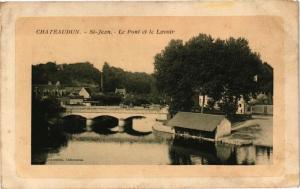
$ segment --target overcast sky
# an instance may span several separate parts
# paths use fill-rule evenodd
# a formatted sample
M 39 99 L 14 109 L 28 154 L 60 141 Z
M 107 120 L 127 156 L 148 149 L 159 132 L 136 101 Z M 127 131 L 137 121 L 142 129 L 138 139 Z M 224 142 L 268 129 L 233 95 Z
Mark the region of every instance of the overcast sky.
M 281 20 L 275 17 L 257 17 L 253 16 L 251 17 L 101 17 L 97 17 L 69 19 L 53 19 L 49 20 L 37 19 L 31 23 L 32 40 L 33 64 L 44 63 L 51 61 L 56 61 L 56 63 L 70 63 L 90 61 L 96 67 L 100 69 L 105 61 L 113 66 L 122 68 L 129 71 L 134 71 L 152 73 L 154 69 L 153 63 L 154 59 L 153 57 L 163 49 L 171 39 L 182 39 L 184 42 L 200 33 L 210 34 L 213 38 L 218 38 L 225 39 L 231 36 L 236 38 L 243 37 L 249 41 L 250 48 L 261 54 L 262 60 L 267 62 L 273 66 L 282 62 L 283 33 Z M 80 35 L 40 34 L 36 34 L 36 30 L 50 30 L 53 29 L 80 29 Z M 88 34 L 90 30 L 100 30 L 110 30 L 112 34 L 92 35 Z M 156 30 L 173 30 L 173 34 L 155 34 Z M 139 34 L 126 34 L 129 30 L 141 30 Z M 147 30 L 147 34 L 141 34 L 142 30 Z M 154 34 L 148 34 L 150 29 L 154 31 Z M 119 30 L 125 31 L 125 34 L 119 34 Z

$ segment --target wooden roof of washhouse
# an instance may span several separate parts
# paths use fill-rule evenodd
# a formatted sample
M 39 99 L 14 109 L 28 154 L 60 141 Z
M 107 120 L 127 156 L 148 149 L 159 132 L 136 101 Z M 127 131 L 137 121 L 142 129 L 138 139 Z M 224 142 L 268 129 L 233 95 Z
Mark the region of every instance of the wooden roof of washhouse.
M 205 114 L 201 113 L 183 112 L 178 112 L 172 119 L 168 121 L 166 125 L 168 126 L 175 127 L 179 127 L 184 128 L 210 132 L 214 131 L 219 124 L 220 124 L 223 119 L 226 119 L 224 115 Z

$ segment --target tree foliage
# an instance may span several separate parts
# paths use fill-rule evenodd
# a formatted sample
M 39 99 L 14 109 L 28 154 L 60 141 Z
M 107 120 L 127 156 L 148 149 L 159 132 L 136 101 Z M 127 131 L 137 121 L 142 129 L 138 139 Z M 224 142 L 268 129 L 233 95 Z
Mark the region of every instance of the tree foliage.
M 59 129 L 57 125 L 53 125 L 48 122 L 53 118 L 57 118 L 60 112 L 64 111 L 64 107 L 61 107 L 57 99 L 50 98 L 46 99 L 42 99 L 34 97 L 32 97 L 32 115 L 31 119 L 32 123 L 31 132 L 31 136 L 32 154 L 34 155 L 35 152 L 46 148 L 52 147 L 56 148 L 66 143 L 66 139 Z
M 60 81 L 61 84 L 72 86 L 99 86 L 101 79 L 100 71 L 98 69 L 94 68 L 92 64 L 88 62 L 81 63 L 67 64 L 62 64 L 58 65 L 52 62 L 49 62 L 45 64 L 32 65 L 32 84 L 46 84 L 50 81 L 53 83 Z
M 115 92 L 116 87 L 117 88 L 125 88 L 127 92 L 137 94 L 148 94 L 155 90 L 154 79 L 152 75 L 146 73 L 140 72 L 132 72 L 124 71 L 123 69 L 114 67 L 109 65 L 108 63 L 105 63 L 102 70 L 103 74 L 103 84 L 104 92 Z
M 192 100 L 194 95 L 207 95 L 215 101 L 221 101 L 222 99 L 224 110 L 228 114 L 235 112 L 236 107 L 234 107 L 238 99 L 242 96 L 247 99 L 249 95 L 254 94 L 259 91 L 267 91 L 272 92 L 273 76 L 273 71 L 271 66 L 266 63 L 262 64 L 261 58 L 256 52 L 252 52 L 246 39 L 242 38 L 230 38 L 225 40 L 219 39 L 214 39 L 210 36 L 205 34 L 201 34 L 192 38 L 185 43 L 181 40 L 171 40 L 162 52 L 157 54 L 154 61 L 155 71 L 154 75 L 157 81 L 157 86 L 160 91 L 171 97 L 170 107 L 172 112 L 181 111 L 190 111 L 196 102 Z M 256 75 L 262 79 L 258 82 L 253 80 Z
M 95 96 L 94 95 L 93 99 L 99 101 L 99 104 L 108 105 L 115 105 L 121 102 L 121 97 L 114 94 L 117 87 L 118 88 L 125 88 L 127 93 L 134 95 L 134 102 L 143 102 L 141 99 L 146 99 L 150 103 L 163 103 L 163 100 L 155 84 L 155 80 L 153 74 L 149 74 L 142 72 L 134 72 L 124 71 L 123 69 L 111 66 L 105 62 L 102 69 L 102 73 L 96 68 L 88 62 L 83 63 L 65 64 L 58 64 L 51 62 L 44 64 L 32 65 L 32 84 L 46 84 L 50 81 L 54 84 L 58 81 L 60 81 L 60 84 L 67 86 L 89 86 L 92 88 L 101 86 L 101 73 L 103 80 L 103 92 L 106 94 Z M 139 104 L 141 103 L 134 103 Z

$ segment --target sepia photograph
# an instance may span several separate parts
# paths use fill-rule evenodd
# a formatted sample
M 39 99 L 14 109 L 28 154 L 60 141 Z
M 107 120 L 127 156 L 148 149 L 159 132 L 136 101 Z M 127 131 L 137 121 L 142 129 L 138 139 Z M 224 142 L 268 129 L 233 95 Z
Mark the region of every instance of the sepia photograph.
M 197 188 L 290 187 L 299 186 L 299 145 L 298 46 L 298 3 L 290 1 L 168 1 L 52 2 L 4 3 L 0 5 L 1 39 L 1 117 L 1 188 L 56 188 L 128 188 L 144 189 L 148 188 L 173 189 Z
M 222 19 L 215 17 L 109 17 L 99 18 L 65 19 L 70 25 L 55 19 L 48 19 L 48 26 L 43 26 L 39 19 L 31 19 L 37 25 L 31 32 L 34 39 L 31 73 L 31 165 L 52 164 L 66 165 L 70 164 L 101 165 L 268 165 L 273 163 L 273 65 L 278 62 L 277 54 L 270 54 L 281 47 L 264 46 L 274 38 L 264 39 L 270 29 L 269 24 L 275 21 L 267 17 L 233 17 Z M 84 26 L 79 27 L 75 24 L 85 22 Z M 250 30 L 260 30 L 259 34 Z

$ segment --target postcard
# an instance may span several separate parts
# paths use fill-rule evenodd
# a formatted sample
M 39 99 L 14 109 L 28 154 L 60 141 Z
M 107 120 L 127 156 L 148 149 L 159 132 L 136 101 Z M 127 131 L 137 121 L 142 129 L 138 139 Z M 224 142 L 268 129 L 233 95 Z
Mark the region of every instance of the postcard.
M 251 2 L 224 1 L 208 2 L 122 2 L 56 3 L 7 3 L 2 6 L 1 58 L 2 66 L 1 88 L 2 178 L 2 187 L 7 188 L 79 188 L 185 188 L 218 187 L 260 187 L 295 186 L 299 185 L 298 124 L 298 54 L 297 3 L 286 1 Z

